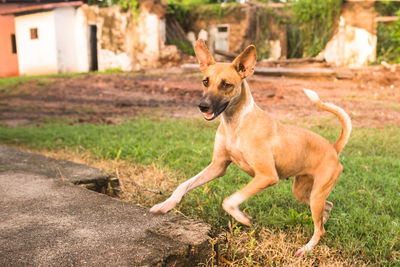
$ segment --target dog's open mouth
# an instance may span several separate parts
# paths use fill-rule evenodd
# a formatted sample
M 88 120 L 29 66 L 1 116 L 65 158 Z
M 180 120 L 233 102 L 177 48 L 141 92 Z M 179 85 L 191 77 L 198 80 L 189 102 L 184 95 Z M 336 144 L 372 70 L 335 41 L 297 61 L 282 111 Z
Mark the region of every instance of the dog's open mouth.
M 218 108 L 216 112 L 212 113 L 203 113 L 204 118 L 209 121 L 215 119 L 217 117 L 225 110 L 229 103 L 229 101 L 223 104 Z
M 207 120 L 212 120 L 214 117 L 214 113 L 203 113 L 204 118 Z

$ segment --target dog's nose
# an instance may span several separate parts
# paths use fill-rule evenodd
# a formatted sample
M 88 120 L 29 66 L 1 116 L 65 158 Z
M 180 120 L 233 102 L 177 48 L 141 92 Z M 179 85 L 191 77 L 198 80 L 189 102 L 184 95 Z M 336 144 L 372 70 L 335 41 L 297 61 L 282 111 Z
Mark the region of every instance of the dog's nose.
M 209 111 L 211 105 L 208 103 L 204 102 L 200 102 L 200 104 L 198 106 L 201 112 L 205 113 Z

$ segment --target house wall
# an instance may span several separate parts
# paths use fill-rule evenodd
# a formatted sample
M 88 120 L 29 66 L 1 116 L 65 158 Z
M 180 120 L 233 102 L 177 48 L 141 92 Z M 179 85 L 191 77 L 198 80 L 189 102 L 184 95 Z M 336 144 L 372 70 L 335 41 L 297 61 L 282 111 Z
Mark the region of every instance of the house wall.
M 85 72 L 89 71 L 90 66 L 89 64 L 90 60 L 89 41 L 89 28 L 87 24 L 86 18 L 82 9 L 83 8 L 79 8 L 75 10 L 75 17 L 74 21 L 75 31 L 75 65 L 75 72 Z
M 77 58 L 76 51 L 77 49 L 75 39 L 75 8 L 71 7 L 65 7 L 61 8 L 58 8 L 53 11 L 54 15 L 55 33 L 56 44 L 57 58 L 57 73 L 68 73 L 76 71 L 77 63 Z M 81 45 L 84 46 L 84 43 Z
M 15 34 L 14 16 L 0 16 L 0 77 L 16 76 L 19 74 L 18 69 L 18 61 L 17 54 L 12 54 L 12 49 L 11 34 Z
M 146 9 L 142 9 L 139 18 L 139 24 L 137 25 L 136 32 L 138 39 L 140 45 L 136 47 L 136 51 L 138 52 L 136 56 L 136 68 L 140 68 L 140 65 L 152 67 L 156 67 L 158 65 L 158 61 L 160 54 L 160 50 L 162 45 L 160 41 L 165 38 L 160 33 L 165 30 L 160 31 L 161 24 L 165 29 L 165 24 L 160 23 L 160 19 L 157 15 L 149 13 Z
M 15 21 L 17 40 L 18 58 L 20 75 L 25 75 L 52 74 L 58 73 L 57 56 L 55 32 L 54 15 L 53 11 L 43 12 L 19 16 L 15 16 Z M 38 39 L 31 40 L 30 31 L 31 28 L 38 28 Z
M 89 70 L 88 43 L 88 39 L 86 25 L 83 14 L 80 10 L 73 7 L 62 7 L 50 11 L 34 13 L 15 17 L 19 66 L 20 74 L 25 75 L 53 74 L 58 73 L 85 72 Z M 30 31 L 31 28 L 38 28 L 38 39 L 31 40 Z

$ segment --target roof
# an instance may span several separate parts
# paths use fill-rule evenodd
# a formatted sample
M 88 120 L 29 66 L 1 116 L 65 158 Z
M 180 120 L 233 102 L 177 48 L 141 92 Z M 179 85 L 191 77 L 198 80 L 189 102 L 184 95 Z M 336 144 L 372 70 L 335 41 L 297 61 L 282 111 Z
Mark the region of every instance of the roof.
M 54 8 L 65 7 L 75 7 L 80 6 L 84 3 L 81 1 L 77 1 L 73 2 L 69 2 L 49 3 L 39 3 L 31 4 L 33 3 L 13 4 L 0 4 L 0 15 L 7 15 L 23 13 L 30 12 L 35 12 L 54 9 Z

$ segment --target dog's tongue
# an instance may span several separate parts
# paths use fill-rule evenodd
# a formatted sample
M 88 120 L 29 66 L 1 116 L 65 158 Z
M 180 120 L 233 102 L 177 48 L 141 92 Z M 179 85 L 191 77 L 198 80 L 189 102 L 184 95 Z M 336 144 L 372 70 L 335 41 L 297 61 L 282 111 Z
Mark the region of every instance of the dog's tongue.
M 212 119 L 214 115 L 214 113 L 203 113 L 204 117 L 207 119 Z

